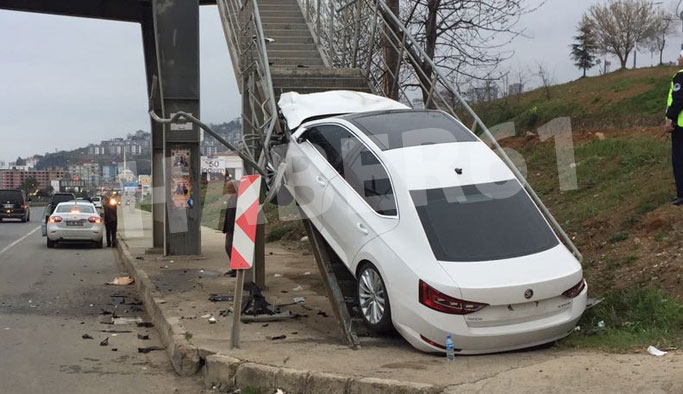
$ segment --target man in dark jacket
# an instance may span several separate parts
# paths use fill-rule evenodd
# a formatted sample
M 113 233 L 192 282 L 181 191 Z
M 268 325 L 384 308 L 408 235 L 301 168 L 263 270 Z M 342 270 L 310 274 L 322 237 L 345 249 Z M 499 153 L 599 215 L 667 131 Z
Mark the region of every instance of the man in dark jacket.
M 222 230 L 225 235 L 225 250 L 229 259 L 231 259 L 232 246 L 233 242 L 234 229 L 236 214 L 238 183 L 236 180 L 228 180 L 225 185 L 225 191 L 228 197 L 224 221 Z M 235 276 L 235 271 L 229 270 L 229 276 Z
M 667 122 L 667 126 L 671 129 L 672 141 L 672 163 L 677 192 L 677 196 L 672 203 L 679 206 L 683 204 L 683 50 L 678 56 L 678 65 L 681 70 L 674 75 L 669 92 L 667 104 L 667 110 L 666 114 Z
M 117 206 L 118 204 L 116 198 L 112 196 L 106 197 L 105 203 L 103 207 L 104 213 L 104 220 L 106 235 L 107 247 L 116 247 L 117 217 Z

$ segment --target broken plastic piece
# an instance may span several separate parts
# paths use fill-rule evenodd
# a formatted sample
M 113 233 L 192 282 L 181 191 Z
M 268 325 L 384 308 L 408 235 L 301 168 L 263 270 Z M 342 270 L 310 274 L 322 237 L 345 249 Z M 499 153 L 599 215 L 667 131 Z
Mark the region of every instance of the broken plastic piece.
M 83 334 L 82 337 L 82 339 L 94 339 L 93 337 L 88 334 Z
M 100 346 L 108 346 L 109 342 L 109 337 L 106 337 L 105 339 L 100 342 Z
M 306 300 L 305 299 L 304 297 L 296 297 L 292 300 L 297 304 L 304 304 Z
M 217 323 L 217 319 L 215 317 L 211 316 L 208 320 L 208 321 L 210 324 L 214 324 Z
M 647 349 L 648 353 L 654 356 L 656 356 L 658 357 L 666 355 L 669 352 L 663 351 L 662 351 L 653 346 L 649 346 Z
M 142 335 L 144 334 L 138 334 L 137 337 L 140 340 L 149 340 L 149 336 L 148 334 Z
M 273 336 L 275 337 L 267 336 L 266 337 L 267 339 L 275 341 L 275 340 L 279 340 L 286 339 L 286 335 L 280 335 L 278 336 Z
M 106 283 L 109 285 L 117 285 L 124 286 L 129 285 L 135 282 L 134 278 L 133 278 L 129 276 L 125 276 L 121 277 L 117 277 L 113 279 L 115 280 Z
M 216 302 L 233 301 L 233 296 L 231 295 L 225 295 L 211 294 L 208 300 L 212 302 Z
M 303 290 L 303 287 L 300 285 L 299 285 L 291 290 L 295 291 L 299 291 Z

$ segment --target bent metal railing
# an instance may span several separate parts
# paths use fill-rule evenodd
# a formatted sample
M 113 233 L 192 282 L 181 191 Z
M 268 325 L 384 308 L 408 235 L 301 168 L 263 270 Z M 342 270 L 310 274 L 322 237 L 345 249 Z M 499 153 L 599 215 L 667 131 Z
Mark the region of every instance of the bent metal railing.
M 267 40 L 263 30 L 259 8 L 256 0 L 216 0 L 222 25 L 230 53 L 236 78 L 242 95 L 243 107 L 242 117 L 243 127 L 242 143 L 240 147 L 259 167 L 268 171 L 268 165 L 273 162 L 270 149 L 271 140 L 274 134 L 280 131 L 267 51 L 266 48 Z M 271 185 L 276 176 L 269 176 L 265 183 Z
M 540 209 L 553 228 L 577 259 L 583 260 L 581 253 L 483 122 L 468 104 L 454 84 L 424 51 L 409 29 L 404 25 L 383 0 L 298 0 L 308 24 L 331 66 L 341 68 L 360 68 L 376 94 L 398 100 L 412 106 L 416 101 L 428 108 L 443 110 L 455 116 L 488 144 L 507 165 Z

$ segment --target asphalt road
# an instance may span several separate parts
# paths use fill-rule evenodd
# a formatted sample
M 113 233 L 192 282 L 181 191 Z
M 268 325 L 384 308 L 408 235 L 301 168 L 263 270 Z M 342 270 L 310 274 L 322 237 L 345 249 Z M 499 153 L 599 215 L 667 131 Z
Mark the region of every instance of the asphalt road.
M 112 316 L 100 314 L 104 311 L 114 312 L 121 317 L 146 317 L 141 306 L 134 305 L 138 299 L 133 286 L 109 286 L 104 283 L 124 273 L 116 262 L 111 249 L 96 249 L 88 245 L 71 245 L 48 249 L 39 229 L 39 217 L 44 208 L 33 208 L 30 223 L 10 222 L 0 223 L 0 394 L 113 393 L 205 393 L 204 389 L 197 378 L 180 378 L 175 375 L 163 349 L 144 354 L 137 351 L 141 347 L 160 346 L 155 328 L 139 328 L 135 324 L 115 325 L 102 323 Z M 131 332 L 114 334 L 101 331 L 114 329 Z M 109 346 L 100 346 L 100 342 L 108 337 Z M 138 339 L 138 334 L 151 336 L 149 340 Z M 121 305 L 122 297 L 111 297 L 115 294 L 125 296 L 125 303 Z M 94 339 L 82 339 L 83 334 L 91 335 Z

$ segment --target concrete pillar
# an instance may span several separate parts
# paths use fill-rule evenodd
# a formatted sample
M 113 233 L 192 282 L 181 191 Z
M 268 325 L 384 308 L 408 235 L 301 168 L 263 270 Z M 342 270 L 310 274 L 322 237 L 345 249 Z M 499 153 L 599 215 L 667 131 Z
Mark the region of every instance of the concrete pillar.
M 153 16 L 162 117 L 168 118 L 178 111 L 190 113 L 199 118 L 199 0 L 153 0 Z M 166 255 L 197 255 L 201 253 L 201 242 L 200 223 L 201 217 L 200 190 L 200 132 L 197 126 L 188 123 L 163 125 L 163 172 L 165 188 L 165 202 L 164 250 Z

